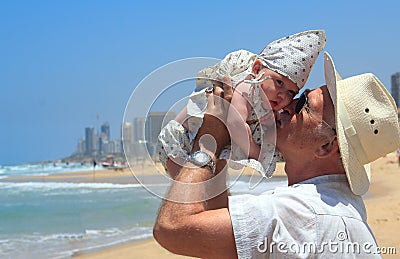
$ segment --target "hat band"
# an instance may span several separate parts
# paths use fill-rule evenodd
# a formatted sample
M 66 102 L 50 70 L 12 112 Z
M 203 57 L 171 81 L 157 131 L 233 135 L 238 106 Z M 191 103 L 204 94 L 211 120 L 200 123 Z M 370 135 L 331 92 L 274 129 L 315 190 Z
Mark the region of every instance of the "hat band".
M 337 100 L 337 102 L 339 118 L 341 122 L 348 140 L 348 142 L 353 148 L 355 152 L 356 150 L 357 155 L 356 157 L 358 161 L 359 161 L 361 165 L 367 164 L 368 162 L 367 156 L 358 136 L 357 137 L 357 132 L 352 123 L 349 116 L 347 111 L 340 97 L 338 95 Z

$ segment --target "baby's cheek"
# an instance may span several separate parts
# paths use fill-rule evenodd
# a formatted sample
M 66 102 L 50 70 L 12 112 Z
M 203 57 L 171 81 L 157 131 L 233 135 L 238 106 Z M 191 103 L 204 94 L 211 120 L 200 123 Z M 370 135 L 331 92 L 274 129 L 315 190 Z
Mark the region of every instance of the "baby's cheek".
M 294 98 L 294 96 L 292 94 L 288 93 L 281 101 L 278 105 L 281 109 L 285 107 L 291 103 Z
M 285 107 L 290 104 L 293 99 L 293 97 L 289 98 L 288 98 L 284 100 L 282 100 L 281 105 L 282 108 Z

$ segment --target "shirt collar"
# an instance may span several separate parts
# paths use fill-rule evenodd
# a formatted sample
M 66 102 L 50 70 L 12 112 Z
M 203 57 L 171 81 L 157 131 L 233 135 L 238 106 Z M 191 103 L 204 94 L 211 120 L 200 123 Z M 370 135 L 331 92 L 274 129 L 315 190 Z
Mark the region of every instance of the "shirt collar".
M 329 175 L 325 175 L 319 176 L 305 180 L 296 184 L 320 184 L 324 183 L 341 182 L 347 182 L 347 179 L 345 174 L 331 174 Z

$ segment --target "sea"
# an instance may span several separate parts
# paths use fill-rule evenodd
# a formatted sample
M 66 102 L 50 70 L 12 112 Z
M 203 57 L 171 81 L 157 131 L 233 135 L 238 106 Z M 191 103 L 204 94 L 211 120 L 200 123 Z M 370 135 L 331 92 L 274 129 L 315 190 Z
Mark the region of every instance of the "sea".
M 26 164 L 10 166 L 0 166 L 0 258 L 69 258 L 75 255 L 88 253 L 130 242 L 145 240 L 152 237 L 152 229 L 158 209 L 161 203 L 161 198 L 149 191 L 139 184 L 83 183 L 24 181 L 9 182 L 6 178 L 18 176 L 39 176 L 54 175 L 67 172 L 77 172 L 94 170 L 91 165 L 83 165 L 79 163 L 60 164 L 46 163 Z M 257 194 L 288 184 L 285 179 L 267 179 L 256 185 L 249 183 L 249 179 L 241 179 L 231 178 L 228 183 L 231 187 L 230 192 L 234 195 L 245 193 Z M 169 184 L 156 184 L 151 188 L 155 188 L 161 193 L 166 192 Z

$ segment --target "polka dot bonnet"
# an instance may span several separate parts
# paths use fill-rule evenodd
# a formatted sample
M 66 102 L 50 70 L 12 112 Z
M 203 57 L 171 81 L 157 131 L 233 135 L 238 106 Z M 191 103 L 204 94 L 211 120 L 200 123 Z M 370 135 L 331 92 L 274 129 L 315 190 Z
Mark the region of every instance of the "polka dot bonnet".
M 325 32 L 322 30 L 311 30 L 309 31 L 301 32 L 272 42 L 265 47 L 258 57 L 262 62 L 264 66 L 290 79 L 301 89 L 305 84 L 312 68 L 319 54 L 325 46 L 326 41 Z

